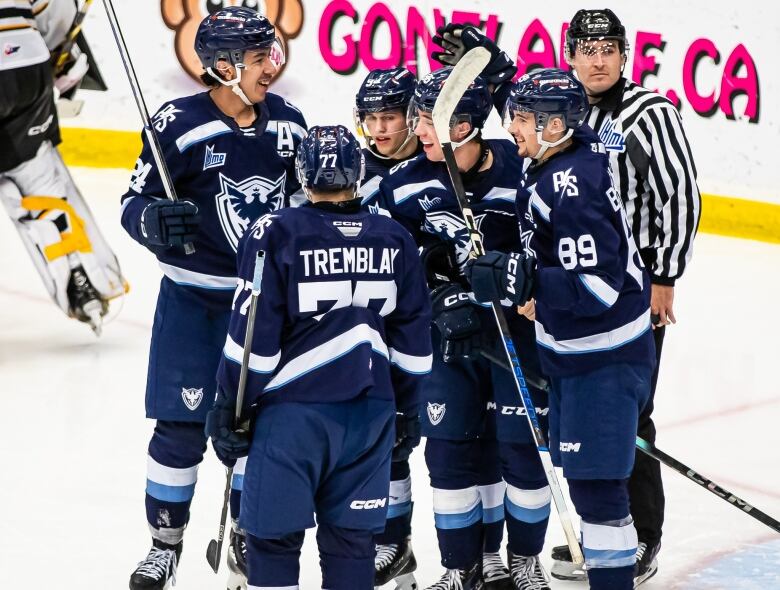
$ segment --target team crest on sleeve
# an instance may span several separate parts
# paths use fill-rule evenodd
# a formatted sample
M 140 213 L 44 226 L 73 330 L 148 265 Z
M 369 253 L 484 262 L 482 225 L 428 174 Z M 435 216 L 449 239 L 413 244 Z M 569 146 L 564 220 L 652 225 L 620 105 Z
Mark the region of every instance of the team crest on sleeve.
M 431 424 L 435 426 L 439 424 L 442 420 L 445 414 L 446 410 L 446 404 L 442 404 L 429 402 L 427 404 L 427 413 Z
M 203 393 L 203 388 L 182 388 L 182 399 L 189 410 L 193 411 L 197 409 L 201 402 L 204 396 Z
M 284 203 L 284 189 L 286 177 L 286 172 L 275 180 L 259 176 L 255 176 L 239 181 L 235 181 L 220 173 L 220 192 L 216 197 L 216 203 L 219 220 L 226 237 L 233 250 L 237 250 L 238 241 L 253 221 L 270 212 L 280 209 Z

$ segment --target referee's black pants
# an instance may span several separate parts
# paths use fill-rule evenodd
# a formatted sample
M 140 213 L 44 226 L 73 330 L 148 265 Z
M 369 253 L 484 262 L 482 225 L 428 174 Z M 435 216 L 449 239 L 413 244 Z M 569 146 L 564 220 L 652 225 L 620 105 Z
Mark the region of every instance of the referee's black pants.
M 629 481 L 629 489 L 630 509 L 638 535 L 638 540 L 651 546 L 660 541 L 664 517 L 665 499 L 661 475 L 660 463 L 637 449 L 634 468 Z M 654 444 L 656 439 L 656 430 L 652 418 L 655 392 L 658 378 L 665 327 L 660 327 L 653 331 L 655 343 L 657 363 L 652 378 L 650 397 L 638 420 L 638 436 Z

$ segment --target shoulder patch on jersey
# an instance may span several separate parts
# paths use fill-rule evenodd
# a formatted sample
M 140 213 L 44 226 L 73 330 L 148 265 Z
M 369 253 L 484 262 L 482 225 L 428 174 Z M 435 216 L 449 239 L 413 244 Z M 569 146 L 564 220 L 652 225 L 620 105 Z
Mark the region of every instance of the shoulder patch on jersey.
M 176 115 L 180 114 L 184 111 L 177 108 L 172 102 L 163 107 L 153 116 L 152 121 L 153 126 L 157 132 L 162 133 L 167 129 L 168 124 L 176 120 Z
M 619 153 L 625 152 L 625 137 L 618 128 L 617 122 L 609 117 L 607 117 L 598 133 L 598 135 L 605 148 L 610 151 L 621 152 Z

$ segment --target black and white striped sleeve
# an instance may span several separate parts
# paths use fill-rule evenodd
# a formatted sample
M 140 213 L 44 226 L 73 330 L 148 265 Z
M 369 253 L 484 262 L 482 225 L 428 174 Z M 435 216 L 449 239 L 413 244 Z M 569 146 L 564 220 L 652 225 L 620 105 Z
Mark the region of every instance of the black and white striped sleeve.
M 701 197 L 696 180 L 696 170 L 689 144 L 684 132 L 680 115 L 671 103 L 655 103 L 645 109 L 634 128 L 634 134 L 646 157 L 646 188 L 650 191 L 646 201 L 649 206 L 648 224 L 655 228 L 656 238 L 653 248 L 654 256 L 649 270 L 652 283 L 671 286 L 682 275 L 692 255 L 693 242 L 698 226 L 701 210 Z

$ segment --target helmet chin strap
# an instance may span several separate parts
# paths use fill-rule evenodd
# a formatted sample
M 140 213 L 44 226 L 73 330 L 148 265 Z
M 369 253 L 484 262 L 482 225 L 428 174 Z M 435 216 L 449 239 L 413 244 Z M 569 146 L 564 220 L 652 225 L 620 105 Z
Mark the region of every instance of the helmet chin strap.
M 396 155 L 403 151 L 408 144 L 410 142 L 414 135 L 413 131 L 411 129 L 407 129 L 407 136 L 401 145 L 390 155 L 386 156 L 382 154 L 376 149 L 372 149 L 373 154 L 377 157 L 384 160 L 390 160 L 394 159 Z M 376 146 L 375 142 L 372 137 L 371 144 L 372 148 Z M 403 131 L 393 132 L 394 133 L 399 133 Z
M 454 150 L 476 137 L 480 130 L 479 128 L 474 127 L 468 135 L 462 140 L 458 142 L 452 141 L 451 145 Z
M 567 140 L 573 135 L 573 129 L 568 129 L 564 135 L 559 140 L 552 142 L 547 141 L 542 139 L 543 130 L 536 129 L 537 140 L 541 147 L 538 153 L 532 158 L 536 160 L 541 160 L 548 149 L 559 146 Z
M 232 80 L 228 81 L 225 80 L 213 71 L 210 67 L 206 70 L 210 75 L 224 86 L 231 88 L 232 92 L 237 95 L 246 106 L 253 106 L 253 104 L 247 97 L 239 85 L 242 78 L 242 71 L 245 67 L 243 63 L 235 63 L 236 78 Z

